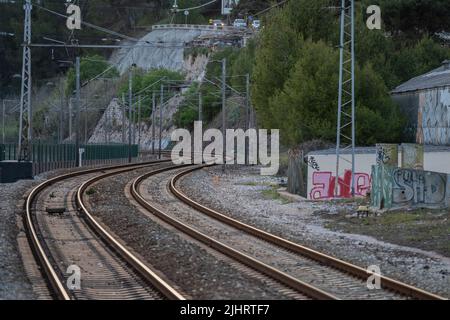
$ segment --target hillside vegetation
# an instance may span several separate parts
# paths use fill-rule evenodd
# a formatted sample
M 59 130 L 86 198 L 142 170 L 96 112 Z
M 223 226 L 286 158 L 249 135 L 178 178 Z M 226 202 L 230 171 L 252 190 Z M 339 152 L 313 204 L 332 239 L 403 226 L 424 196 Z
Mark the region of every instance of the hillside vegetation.
M 262 127 L 269 128 L 281 128 L 282 142 L 289 147 L 313 139 L 320 139 L 331 142 L 335 141 L 338 77 L 339 13 L 328 8 L 336 5 L 337 1 L 321 0 L 292 0 L 282 8 L 274 10 L 264 20 L 265 29 L 256 41 L 256 49 L 248 48 L 242 50 L 236 61 L 252 73 L 252 100 Z M 370 145 L 377 142 L 404 142 L 404 117 L 389 96 L 389 91 L 404 81 L 439 66 L 443 60 L 450 58 L 450 50 L 434 37 L 434 32 L 450 29 L 446 17 L 450 11 L 450 3 L 446 1 L 392 0 L 379 2 L 385 21 L 382 30 L 369 30 L 365 25 L 365 8 L 374 1 L 361 1 L 356 3 L 356 78 L 357 134 L 359 145 Z M 435 19 L 427 19 L 431 13 Z

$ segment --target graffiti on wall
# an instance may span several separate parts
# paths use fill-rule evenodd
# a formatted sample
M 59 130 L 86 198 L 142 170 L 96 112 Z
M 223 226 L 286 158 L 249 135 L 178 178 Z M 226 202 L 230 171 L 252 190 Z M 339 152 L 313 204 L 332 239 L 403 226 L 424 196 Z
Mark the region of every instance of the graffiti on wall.
M 396 144 L 377 144 L 376 147 L 376 157 L 377 165 L 383 165 L 398 166 L 398 145 Z
M 419 98 L 418 132 L 417 137 L 417 142 L 420 143 L 436 145 L 450 145 L 450 89 L 446 88 L 435 88 L 437 89 L 428 90 L 421 92 Z
M 437 205 L 441 204 L 445 201 L 446 193 L 446 188 L 447 178 L 445 174 L 408 169 L 398 169 L 393 172 L 393 195 L 392 200 L 394 205 L 400 205 L 398 206 L 408 205 L 413 206 L 422 204 L 425 205 Z
M 312 157 L 309 157 L 308 160 L 307 165 L 313 169 L 317 171 L 320 171 L 320 167 L 315 158 L 315 157 L 310 156 Z
M 312 183 L 313 187 L 311 190 L 309 195 L 311 200 L 323 200 L 335 198 L 335 194 L 336 178 L 332 172 L 313 172 Z M 371 184 L 371 177 L 365 173 L 355 173 L 355 196 L 366 196 L 370 192 Z M 343 177 L 339 177 L 337 182 L 338 184 L 338 191 L 336 197 L 341 198 L 351 198 L 352 196 L 351 192 L 352 174 L 351 170 L 346 170 Z
M 387 168 L 379 166 L 375 166 L 373 170 L 373 180 L 372 205 L 381 209 L 388 208 L 393 208 L 414 207 L 423 208 L 444 207 L 450 205 L 450 190 L 449 186 L 450 180 L 450 175 L 420 170 L 397 168 Z

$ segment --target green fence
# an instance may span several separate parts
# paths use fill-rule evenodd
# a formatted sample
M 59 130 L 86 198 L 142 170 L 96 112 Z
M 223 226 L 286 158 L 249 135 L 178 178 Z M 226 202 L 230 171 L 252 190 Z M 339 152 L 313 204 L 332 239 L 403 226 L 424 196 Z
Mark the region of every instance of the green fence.
M 74 167 L 78 153 L 74 144 L 57 144 L 33 143 L 31 150 L 31 161 L 34 167 L 34 173 L 38 174 L 42 172 L 59 168 L 67 168 Z M 129 153 L 129 149 L 128 145 L 116 144 L 118 145 L 104 145 L 91 144 L 87 145 L 80 145 L 85 151 L 82 157 L 82 162 L 87 165 L 95 164 L 108 163 L 115 160 L 128 159 Z M 0 144 L 0 161 L 18 161 L 18 148 L 17 144 Z M 131 154 L 132 158 L 137 158 L 139 153 L 139 147 L 136 145 L 131 145 Z

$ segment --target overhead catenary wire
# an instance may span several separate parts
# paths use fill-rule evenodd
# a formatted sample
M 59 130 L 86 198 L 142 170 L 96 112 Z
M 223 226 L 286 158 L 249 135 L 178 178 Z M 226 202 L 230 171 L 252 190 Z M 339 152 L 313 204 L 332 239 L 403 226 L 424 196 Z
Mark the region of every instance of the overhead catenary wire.
M 119 37 L 128 40 L 135 42 L 142 42 L 142 41 L 136 38 L 126 35 L 120 33 L 103 27 L 98 26 L 88 22 L 82 20 L 79 22 L 84 25 L 94 29 L 100 31 Z M 47 8 L 35 2 L 33 2 L 33 6 L 36 6 L 37 8 L 45 11 L 55 15 L 59 17 L 66 19 L 70 17 L 66 15 Z
M 183 8 L 171 9 L 175 12 L 179 12 L 190 11 L 202 8 L 203 7 L 205 7 L 218 1 L 219 0 L 213 0 L 204 4 L 192 7 L 187 8 Z

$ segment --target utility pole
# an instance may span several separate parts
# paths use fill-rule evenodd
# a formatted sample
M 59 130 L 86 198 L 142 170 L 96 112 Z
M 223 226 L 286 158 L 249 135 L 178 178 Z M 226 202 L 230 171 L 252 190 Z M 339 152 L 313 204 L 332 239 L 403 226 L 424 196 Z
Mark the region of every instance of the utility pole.
M 155 154 L 155 148 L 156 130 L 156 99 L 155 92 L 153 92 L 152 95 L 152 152 L 154 156 Z
M 63 82 L 60 75 L 60 80 L 59 78 L 60 84 L 60 106 L 59 125 L 59 137 L 58 139 L 60 144 L 62 144 L 63 140 L 63 131 L 64 109 L 64 93 Z
M 126 138 L 125 122 L 126 114 L 126 104 L 125 93 L 122 93 L 122 143 L 125 144 Z
M 132 66 L 129 71 L 129 117 L 128 136 L 128 160 L 130 164 L 132 161 L 132 152 L 131 148 L 132 140 L 132 100 L 133 102 L 132 95 L 132 78 L 133 74 L 132 70 Z
M 105 116 L 105 125 L 104 123 L 105 131 L 105 144 L 108 144 L 109 142 L 109 124 L 108 105 L 108 101 L 106 100 L 105 105 L 106 103 Z M 105 97 L 105 99 L 106 99 L 108 90 L 107 87 L 107 80 L 108 79 L 104 78 Z
M 132 113 L 133 117 L 133 144 L 136 144 L 136 111 L 137 107 L 136 109 L 136 104 L 133 104 L 133 115 Z
M 69 141 L 72 142 L 72 132 L 73 134 L 72 127 L 72 105 L 73 99 L 71 98 L 69 98 L 69 115 L 68 113 L 69 121 Z
M 5 100 L 3 100 L 2 105 L 2 144 L 5 144 Z
M 138 143 L 139 147 L 141 143 L 141 106 L 142 102 L 141 97 L 139 94 L 138 111 Z
M 161 83 L 160 100 L 159 123 L 159 154 L 158 158 L 161 159 L 162 155 L 162 110 L 164 102 L 164 85 L 165 84 Z
M 351 187 L 352 196 L 355 196 L 355 145 L 356 141 L 355 126 L 355 49 L 354 36 L 355 32 L 354 19 L 354 0 L 341 0 L 340 40 L 340 56 L 339 83 L 338 104 L 337 127 L 336 160 L 336 180 L 334 192 L 335 197 L 339 197 L 338 184 L 341 160 L 350 164 L 352 172 Z M 351 160 L 346 159 L 341 156 L 341 146 L 344 151 L 351 150 Z
M 80 163 L 79 151 L 80 147 L 80 108 L 81 100 L 80 93 L 81 95 L 80 88 L 80 58 L 78 55 L 76 58 L 76 104 L 75 125 L 75 143 L 76 163 L 76 167 L 79 167 Z
M 81 98 L 80 93 L 81 95 L 80 84 L 80 57 L 76 57 L 75 65 L 76 73 L 76 95 L 75 118 L 75 150 L 76 156 L 75 167 L 79 168 L 80 164 L 80 152 L 79 154 L 80 146 L 80 110 Z
M 198 106 L 199 110 L 198 111 L 199 117 L 199 121 L 202 121 L 203 117 L 202 113 L 203 109 L 202 93 L 200 87 L 199 89 L 198 96 L 199 102 Z
M 83 111 L 84 115 L 83 120 L 84 118 L 84 144 L 87 145 L 88 143 L 88 134 L 87 130 L 88 118 L 87 113 L 88 105 L 89 101 L 87 97 L 85 100 Z M 86 96 L 89 97 L 91 96 L 90 92 L 88 92 Z
M 87 106 L 88 108 L 87 101 L 86 102 L 84 106 L 84 144 L 87 145 L 88 143 L 88 128 L 87 130 L 88 124 L 88 114 Z
M 247 132 L 250 128 L 250 75 L 246 74 L 246 110 L 245 117 L 246 121 L 245 128 Z M 245 143 L 245 153 L 246 165 L 250 164 L 249 163 L 249 145 L 247 144 L 251 141 Z
M 225 153 L 226 147 L 226 62 L 227 64 L 226 59 L 225 57 L 222 61 L 222 123 L 223 145 L 223 165 L 222 169 L 224 173 L 225 172 L 226 164 L 226 151 Z
M 30 162 L 30 158 L 32 135 L 32 120 L 31 97 L 31 87 L 32 83 L 31 78 L 31 50 L 30 46 L 31 42 L 31 15 L 32 7 L 31 0 L 26 0 L 24 7 L 25 14 L 24 27 L 23 55 L 22 76 L 21 90 L 20 109 L 20 114 L 19 137 L 18 147 L 19 161 L 24 162 Z

